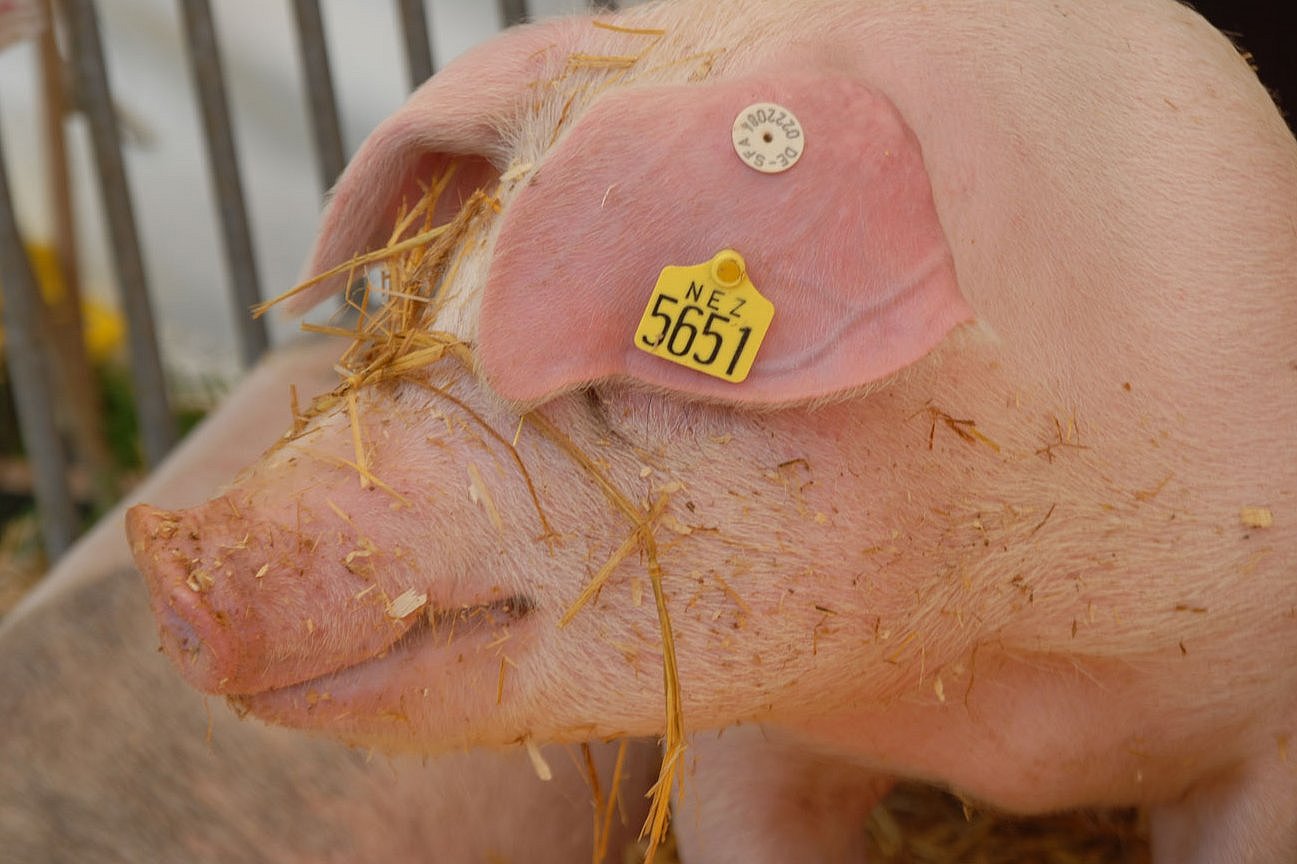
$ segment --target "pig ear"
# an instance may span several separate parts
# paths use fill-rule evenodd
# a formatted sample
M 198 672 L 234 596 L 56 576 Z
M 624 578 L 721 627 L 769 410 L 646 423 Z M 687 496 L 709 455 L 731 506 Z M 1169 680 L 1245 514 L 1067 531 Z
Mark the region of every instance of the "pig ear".
M 482 302 L 478 347 L 482 369 L 492 387 L 507 399 L 529 403 L 609 376 L 626 376 L 697 397 L 758 405 L 782 404 L 827 396 L 885 377 L 925 355 L 972 312 L 957 286 L 952 256 L 937 216 L 919 142 L 888 98 L 849 76 L 780 70 L 708 84 L 647 87 L 606 94 L 563 138 L 505 212 Z M 634 346 L 635 333 L 663 267 L 704 263 L 725 248 L 740 252 L 754 287 L 774 305 L 773 321 L 746 380 L 734 383 L 661 359 Z M 756 103 L 776 103 L 796 116 L 803 134 L 801 159 L 781 173 L 762 173 L 739 159 L 732 131 L 737 117 Z
M 435 220 L 444 223 L 476 188 L 491 188 L 499 176 L 499 163 L 507 157 L 502 131 L 515 124 L 535 81 L 545 79 L 545 67 L 562 41 L 563 22 L 520 27 L 465 53 L 419 88 L 398 111 L 381 123 L 366 139 L 335 185 L 303 277 L 311 277 L 386 244 L 402 203 L 412 207 L 423 195 L 423 187 L 442 174 L 452 160 L 458 163 L 450 185 L 442 194 Z M 289 311 L 301 313 L 343 286 L 343 276 L 323 281 L 287 303 Z

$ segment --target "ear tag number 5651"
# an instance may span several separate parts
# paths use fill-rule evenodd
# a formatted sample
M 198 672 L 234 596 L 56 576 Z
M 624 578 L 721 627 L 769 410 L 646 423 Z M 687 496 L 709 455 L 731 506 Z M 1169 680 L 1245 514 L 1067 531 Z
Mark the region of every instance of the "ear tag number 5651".
M 634 336 L 635 346 L 658 357 L 733 383 L 742 382 L 747 377 L 774 315 L 774 306 L 758 292 L 748 276 L 744 259 L 736 251 L 726 249 L 718 253 L 709 261 L 691 266 L 668 266 L 662 270 Z

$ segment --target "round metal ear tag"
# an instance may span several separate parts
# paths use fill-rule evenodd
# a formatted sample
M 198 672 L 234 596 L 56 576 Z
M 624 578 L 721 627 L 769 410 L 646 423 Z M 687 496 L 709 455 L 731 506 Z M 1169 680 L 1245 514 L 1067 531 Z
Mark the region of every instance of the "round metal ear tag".
M 788 170 L 800 159 L 805 145 L 805 138 L 801 125 L 794 114 L 782 106 L 772 103 L 756 103 L 742 110 L 734 121 L 732 135 L 734 148 L 740 159 L 750 167 L 763 173 L 778 173 Z

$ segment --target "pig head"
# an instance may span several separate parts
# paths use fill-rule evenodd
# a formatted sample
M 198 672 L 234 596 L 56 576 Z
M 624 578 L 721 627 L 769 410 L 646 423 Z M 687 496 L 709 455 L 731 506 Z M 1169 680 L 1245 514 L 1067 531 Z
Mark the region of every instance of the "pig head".
M 831 69 L 796 71 L 793 57 L 693 83 L 647 80 L 595 96 L 601 76 L 574 75 L 563 66 L 594 31 L 587 22 L 569 22 L 513 33 L 437 77 L 370 138 L 337 189 L 311 269 L 323 273 L 372 246 L 416 188 L 460 155 L 440 212 L 450 216 L 473 189 L 495 179 L 502 213 L 490 227 L 489 249 L 467 259 L 449 292 L 467 295 L 442 324 L 477 352 L 470 368 L 362 390 L 341 400 L 204 509 L 176 514 L 139 509 L 131 517 L 132 536 L 155 590 L 166 648 L 203 690 L 240 695 L 253 711 L 347 717 L 357 733 L 377 715 L 405 715 L 422 743 L 450 717 L 474 741 L 498 721 L 508 737 L 652 732 L 658 722 L 657 635 L 650 608 L 634 601 L 580 616 L 560 634 L 552 625 L 618 545 L 634 531 L 572 460 L 527 427 L 511 445 L 520 409 L 532 408 L 610 472 L 627 497 L 650 506 L 661 495 L 688 553 L 672 568 L 695 597 L 701 637 L 707 644 L 739 627 L 777 630 L 760 650 L 789 654 L 781 579 L 758 591 L 726 586 L 738 559 L 759 549 L 782 558 L 781 573 L 813 572 L 823 545 L 769 530 L 854 507 L 845 488 L 811 507 L 805 488 L 816 471 L 802 431 L 772 451 L 736 437 L 735 406 L 760 430 L 780 415 L 805 426 L 804 412 L 765 416 L 770 409 L 862 390 L 922 357 L 972 312 L 959 291 L 917 140 L 889 99 L 857 77 Z M 741 249 L 745 266 L 776 305 L 776 316 L 749 377 L 738 386 L 637 351 L 629 336 L 663 265 L 702 263 L 723 248 Z M 758 99 L 793 104 L 812 147 L 797 168 L 775 177 L 754 171 L 737 159 L 729 130 L 737 113 Z M 663 429 L 626 427 L 632 409 L 690 427 L 678 453 L 664 446 Z M 471 132 L 436 121 L 470 109 L 454 105 L 485 78 L 488 98 L 472 107 Z M 501 152 L 504 140 L 532 141 L 546 124 L 554 146 Z M 744 515 L 733 507 L 765 494 L 778 499 L 771 510 Z M 627 707 L 589 713 L 587 699 L 602 691 Z M 351 678 L 380 690 L 355 703 L 342 682 Z M 712 647 L 696 646 L 687 668 L 711 666 Z M 369 447 L 366 476 L 357 476 L 355 435 Z M 553 118 L 554 108 L 583 102 L 580 118 Z M 747 713 L 768 696 L 733 693 Z M 580 255 L 554 255 L 572 237 L 582 238 Z M 556 92 L 529 106 L 537 80 Z M 535 505 L 524 495 L 526 471 L 538 486 Z M 638 555 L 623 577 L 640 581 Z M 827 407 L 817 421 L 842 428 Z M 439 396 L 444 387 L 471 410 Z M 467 409 L 486 421 L 476 432 Z M 685 541 L 696 530 L 716 538 Z M 619 671 L 600 684 L 600 668 Z M 795 661 L 780 675 L 801 675 Z M 739 485 L 738 464 L 752 474 Z
M 428 184 L 443 178 L 433 222 L 481 209 L 450 257 L 426 334 L 438 334 L 444 360 L 339 389 L 221 496 L 191 511 L 131 510 L 127 524 L 168 652 L 192 683 L 268 720 L 397 750 L 663 733 L 662 639 L 650 581 L 658 577 L 673 630 L 684 719 L 690 731 L 750 722 L 882 773 L 925 777 L 1014 810 L 1179 801 L 1264 758 L 1267 794 L 1297 801 L 1297 781 L 1275 779 L 1274 749 L 1297 721 L 1297 673 L 1274 659 L 1297 650 L 1297 529 L 1276 516 L 1297 500 L 1294 380 L 1297 148 L 1259 85 L 1223 39 L 1175 4 L 1131 3 L 1118 26 L 1095 4 L 996 12 L 978 4 L 808 4 L 661 5 L 515 30 L 452 63 L 371 135 L 342 178 L 324 221 L 310 272 L 344 274 L 349 258 L 382 246 Z M 663 268 L 702 265 L 730 252 L 775 311 L 747 378 L 737 383 L 701 371 L 720 317 L 743 317 L 698 295 L 688 331 L 669 303 L 661 337 L 696 361 L 691 369 L 635 344 Z M 758 172 L 735 147 L 735 122 L 762 103 L 794 114 L 805 149 L 787 171 Z M 338 274 L 297 298 L 301 308 L 338 287 Z

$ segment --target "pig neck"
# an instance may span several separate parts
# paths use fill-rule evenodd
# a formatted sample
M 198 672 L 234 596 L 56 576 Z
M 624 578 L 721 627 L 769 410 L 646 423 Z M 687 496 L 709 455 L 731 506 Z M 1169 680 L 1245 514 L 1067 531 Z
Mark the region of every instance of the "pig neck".
M 1112 430 L 1124 428 L 1140 408 L 1074 402 L 1038 369 L 1033 374 L 1008 364 L 1003 348 L 968 334 L 876 394 L 804 415 L 789 411 L 770 418 L 785 443 L 782 462 L 803 457 L 809 476 L 799 486 L 810 521 L 827 513 L 833 526 L 815 533 L 821 560 L 837 563 L 823 588 L 830 596 L 855 582 L 884 592 L 882 605 L 896 616 L 891 640 L 906 638 L 901 624 L 933 634 L 928 659 L 991 639 L 1014 650 L 1096 657 L 1154 653 L 1175 647 L 1181 630 L 1154 636 L 1136 621 L 1121 621 L 1115 612 L 1135 591 L 1152 596 L 1204 590 L 1215 584 L 1222 550 L 1218 528 L 1237 521 L 1237 513 L 1210 503 L 1213 488 L 1173 445 L 1129 441 Z M 1228 552 L 1240 565 L 1252 550 L 1239 547 Z M 1202 620 L 1185 624 L 1197 633 L 1212 631 Z M 917 635 L 910 647 L 917 660 L 922 644 Z
M 760 421 L 763 432 L 777 447 L 763 473 L 781 483 L 787 501 L 774 518 L 774 536 L 785 548 L 778 591 L 748 599 L 754 616 L 774 616 L 811 655 L 795 681 L 750 716 L 835 752 L 854 752 L 871 764 L 944 778 L 984 799 L 1030 811 L 1047 804 L 1011 797 L 1034 785 L 982 771 L 980 757 L 1001 759 L 1012 750 L 1027 767 L 1114 750 L 1122 754 L 1108 774 L 1084 775 L 1080 797 L 1056 802 L 1059 807 L 1124 788 L 1127 795 L 1174 794 L 1185 770 L 1174 749 L 1190 745 L 1214 753 L 1208 742 L 1158 736 L 1149 724 L 1182 681 L 1187 645 L 1239 646 L 1237 671 L 1261 699 L 1276 677 L 1260 653 L 1241 650 L 1249 635 L 1226 616 L 1174 612 L 1178 608 L 1215 609 L 1269 601 L 1241 598 L 1220 582 L 1221 571 L 1245 566 L 1256 550 L 1223 539 L 1223 529 L 1238 519 L 1165 450 L 1134 447 L 1104 427 L 1124 425 L 1121 410 L 1106 416 L 1075 408 L 1039 377 L 1007 369 L 997 346 L 970 339 L 957 350 L 938 354 L 876 394 L 809 412 L 783 411 Z M 1204 697 L 1202 709 L 1241 724 L 1239 703 L 1222 688 L 1220 698 Z M 1177 621 L 1160 629 L 1128 610 L 1135 604 Z M 738 572 L 729 579 L 740 593 L 753 582 Z M 1044 710 L 1068 714 L 1043 725 L 1037 720 Z

